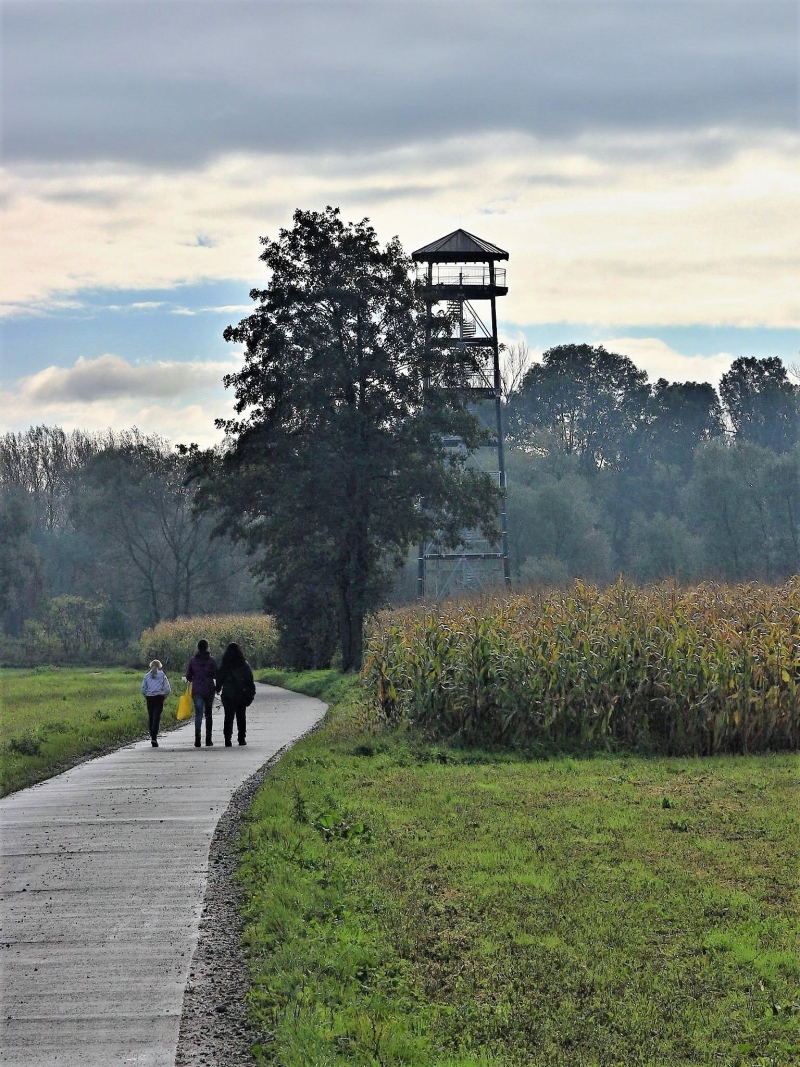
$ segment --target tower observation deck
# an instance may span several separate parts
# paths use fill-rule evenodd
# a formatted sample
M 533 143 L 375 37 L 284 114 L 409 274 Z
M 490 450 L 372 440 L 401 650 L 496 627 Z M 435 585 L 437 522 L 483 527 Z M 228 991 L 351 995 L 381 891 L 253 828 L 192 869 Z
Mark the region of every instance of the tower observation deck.
M 479 590 L 500 580 L 510 586 L 510 577 L 505 499 L 506 479 L 501 404 L 502 398 L 497 327 L 496 298 L 507 295 L 506 270 L 497 263 L 509 259 L 507 251 L 461 228 L 411 253 L 426 303 L 426 343 L 430 351 L 454 348 L 463 352 L 467 371 L 467 384 L 459 392 L 473 402 L 480 417 L 489 402 L 494 408 L 491 471 L 502 491 L 500 510 L 501 544 L 490 544 L 476 531 L 464 531 L 461 545 L 451 551 L 435 541 L 419 545 L 417 595 L 442 597 L 466 588 Z M 433 308 L 442 303 L 446 304 L 451 328 L 449 336 L 443 336 L 432 328 Z M 481 314 L 474 304 L 489 302 L 489 314 Z M 458 448 L 461 442 L 454 439 L 449 445 Z

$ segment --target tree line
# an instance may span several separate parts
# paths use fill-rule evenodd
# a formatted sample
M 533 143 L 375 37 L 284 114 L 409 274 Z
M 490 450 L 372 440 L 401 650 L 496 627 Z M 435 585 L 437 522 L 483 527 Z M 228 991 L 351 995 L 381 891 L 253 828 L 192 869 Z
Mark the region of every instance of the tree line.
M 83 658 L 116 652 L 126 641 L 160 620 L 199 612 L 258 609 L 260 603 L 245 553 L 212 536 L 212 519 L 194 512 L 195 487 L 186 483 L 188 460 L 163 438 L 133 430 L 95 434 L 39 425 L 21 433 L 8 433 L 0 438 L 0 613 L 4 636 L 17 642 L 24 658 L 35 659 L 51 653 L 61 658 Z
M 509 452 L 508 512 L 513 570 L 519 580 L 559 583 L 576 576 L 603 581 L 621 572 L 643 582 L 664 579 L 780 580 L 800 571 L 800 390 L 780 358 L 736 358 L 721 380 L 718 392 L 710 383 L 650 381 L 630 358 L 590 345 L 555 346 L 521 376 L 505 407 Z
M 477 357 L 451 346 L 435 350 L 426 343 L 426 329 L 449 336 L 453 326 L 444 310 L 427 323 L 424 296 L 397 238 L 382 248 L 369 222 L 345 223 L 335 207 L 321 212 L 295 211 L 293 227 L 262 241 L 269 283 L 251 292 L 254 311 L 224 335 L 245 348 L 242 369 L 224 380 L 234 397 L 234 417 L 217 423 L 225 441 L 215 449 L 178 448 L 134 430 L 96 435 L 43 426 L 0 438 L 0 610 L 4 631 L 20 641 L 114 642 L 178 615 L 264 608 L 277 617 L 282 662 L 295 667 L 328 666 L 336 652 L 345 670 L 361 665 L 365 617 L 401 593 L 409 547 L 430 536 L 454 548 L 464 528 L 480 528 L 489 540 L 497 537 L 498 484 L 479 462 L 491 439 L 490 422 L 467 391 Z M 521 347 L 506 352 L 503 415 L 509 447 L 507 501 L 511 563 L 516 582 L 555 585 L 577 577 L 603 582 L 623 573 L 640 580 L 781 579 L 800 570 L 800 453 L 797 385 L 779 358 L 736 358 L 716 391 L 709 383 L 652 382 L 628 357 L 586 344 L 557 345 L 533 363 Z M 95 619 L 91 632 L 69 621 Z

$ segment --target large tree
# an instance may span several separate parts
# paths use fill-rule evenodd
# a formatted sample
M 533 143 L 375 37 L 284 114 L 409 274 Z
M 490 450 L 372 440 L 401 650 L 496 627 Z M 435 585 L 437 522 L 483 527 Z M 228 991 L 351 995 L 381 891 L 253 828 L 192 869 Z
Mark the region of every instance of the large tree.
M 106 598 L 139 600 L 149 623 L 210 608 L 217 601 L 216 588 L 235 582 L 237 574 L 245 568 L 245 561 L 212 535 L 212 523 L 207 516 L 198 516 L 192 506 L 197 487 L 187 484 L 187 457 L 175 454 L 166 441 L 154 435 L 145 437 L 136 430 L 116 435 L 115 440 L 91 459 L 82 475 L 80 491 L 74 495 L 72 514 L 77 527 L 103 539 L 103 552 L 116 571 L 125 576 L 123 591 L 118 580 L 104 590 Z
M 650 421 L 647 434 L 651 459 L 667 464 L 678 466 L 684 475 L 690 474 L 696 448 L 701 443 L 722 436 L 725 432 L 722 408 L 715 389 L 711 384 L 694 382 L 670 383 L 662 377 L 654 384 L 650 406 Z
M 791 383 L 786 368 L 778 357 L 763 358 L 743 357 L 734 360 L 729 371 L 721 377 L 720 394 L 736 434 L 737 440 L 763 446 L 780 453 L 788 451 L 796 444 L 800 435 L 798 420 L 798 388 Z
M 514 450 L 506 457 L 509 483 L 508 518 L 511 562 L 516 575 L 523 579 L 541 576 L 548 562 L 559 561 L 565 576 L 603 581 L 611 576 L 610 544 L 604 530 L 600 529 L 601 509 L 591 493 L 596 483 L 579 472 L 578 458 L 555 451 L 543 456 Z
M 29 502 L 22 492 L 0 488 L 0 577 L 0 617 L 4 628 L 14 633 L 19 630 L 26 616 L 32 613 L 42 592 L 42 567 L 40 554 L 29 538 L 33 523 Z
M 686 519 L 700 537 L 702 569 L 712 576 L 737 581 L 755 578 L 771 580 L 785 577 L 776 548 L 776 537 L 779 533 L 770 510 L 771 488 L 775 480 L 775 469 L 779 459 L 773 451 L 746 442 L 730 445 L 718 439 L 700 446 L 696 454 L 692 476 L 683 493 Z M 788 500 L 797 515 L 797 491 Z
M 584 344 L 565 344 L 546 350 L 541 362 L 529 368 L 509 405 L 509 431 L 512 442 L 523 447 L 546 448 L 554 445 L 567 454 L 578 456 L 582 472 L 590 474 L 602 469 L 623 467 L 636 448 L 647 419 L 647 408 L 650 395 L 646 372 L 639 370 L 628 357 L 606 351 L 603 347 Z
M 461 527 L 480 525 L 492 533 L 497 493 L 488 474 L 466 467 L 466 458 L 486 437 L 456 388 L 468 372 L 454 349 L 431 356 L 424 339 L 424 304 L 411 275 L 412 264 L 395 238 L 382 249 L 368 220 L 347 225 L 331 207 L 322 212 L 295 211 L 293 228 L 280 231 L 277 240 L 262 237 L 262 259 L 271 274 L 266 288 L 250 292 L 257 306 L 252 314 L 225 332 L 225 339 L 244 345 L 244 366 L 224 382 L 235 391 L 237 417 L 223 424 L 229 445 L 220 454 L 196 453 L 203 507 L 217 509 L 220 527 L 247 542 L 266 587 L 266 603 L 291 638 L 288 656 L 299 665 L 328 658 L 331 627 L 337 632 L 344 670 L 361 665 L 364 618 L 380 604 L 392 566 L 418 538 L 441 532 L 445 540 L 456 544 Z M 447 447 L 454 435 L 463 441 L 464 449 Z M 445 387 L 423 389 L 425 381 Z

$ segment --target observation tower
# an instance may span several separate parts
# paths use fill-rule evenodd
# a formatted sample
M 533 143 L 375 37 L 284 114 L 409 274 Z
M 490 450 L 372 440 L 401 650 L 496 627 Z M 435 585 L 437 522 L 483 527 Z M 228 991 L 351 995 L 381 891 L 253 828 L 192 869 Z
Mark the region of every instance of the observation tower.
M 474 405 L 479 418 L 486 424 L 487 408 L 494 406 L 488 464 L 502 492 L 500 507 L 501 540 L 499 545 L 487 542 L 478 531 L 464 531 L 461 545 L 452 551 L 434 540 L 419 547 L 417 591 L 419 599 L 427 595 L 442 597 L 461 589 L 482 589 L 501 580 L 510 586 L 505 496 L 506 483 L 501 403 L 502 398 L 497 325 L 496 299 L 507 294 L 506 269 L 496 264 L 509 258 L 506 251 L 461 228 L 411 253 L 426 302 L 426 344 L 429 350 L 456 348 L 463 360 L 467 383 L 457 391 Z M 432 328 L 433 308 L 445 303 L 451 327 L 449 335 L 442 335 Z M 454 438 L 445 442 L 452 448 L 463 447 L 463 442 Z M 484 301 L 483 317 L 474 306 Z M 425 382 L 425 389 L 437 388 L 432 382 Z M 490 305 L 486 316 L 485 301 Z

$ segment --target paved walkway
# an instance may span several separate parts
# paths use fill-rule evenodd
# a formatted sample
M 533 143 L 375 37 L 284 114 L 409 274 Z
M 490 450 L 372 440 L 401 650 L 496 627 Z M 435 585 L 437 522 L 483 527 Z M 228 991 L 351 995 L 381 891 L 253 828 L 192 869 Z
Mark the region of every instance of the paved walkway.
M 210 841 L 234 791 L 282 747 L 310 729 L 326 710 L 320 701 L 261 684 L 248 714 L 248 746 L 222 746 L 221 715 L 215 715 L 215 747 L 194 749 L 192 724 L 162 736 L 158 750 L 143 741 L 74 768 L 46 782 L 1 800 L 2 866 L 0 885 L 0 1062 L 18 1067 L 117 1067 L 173 1067 L 185 985 L 196 942 L 206 879 Z

